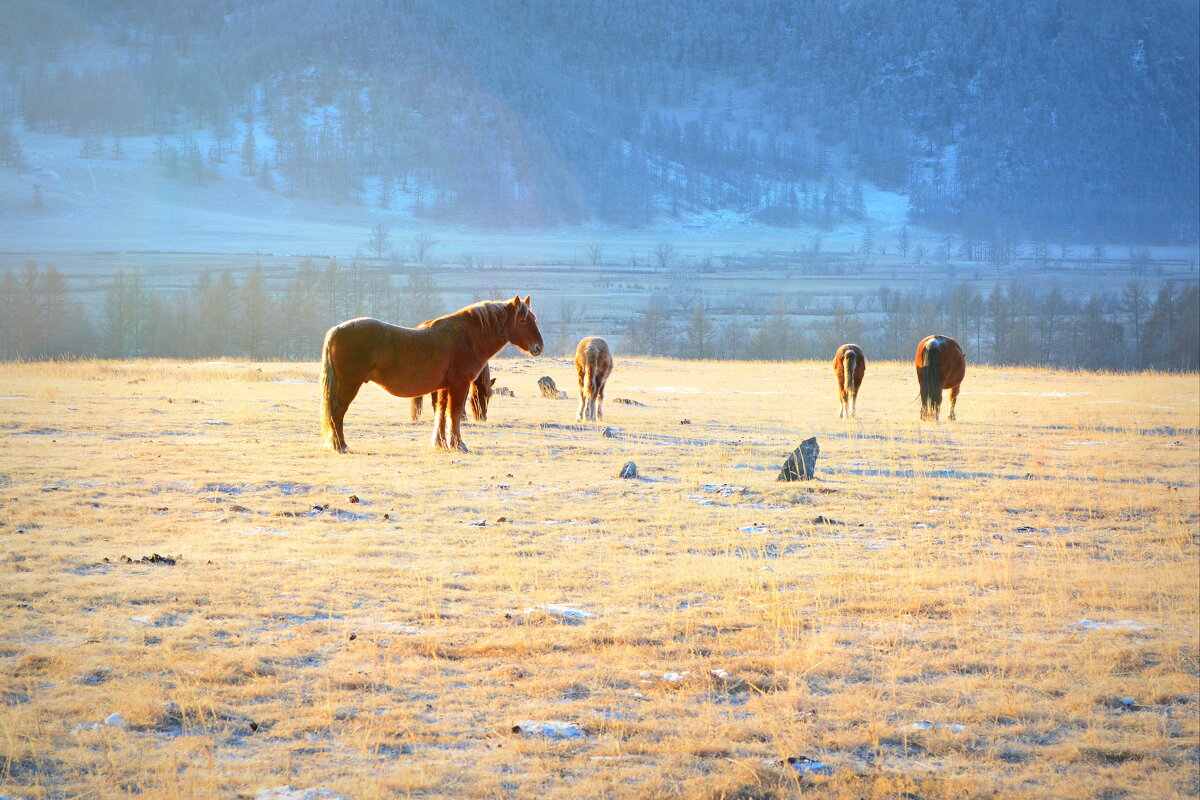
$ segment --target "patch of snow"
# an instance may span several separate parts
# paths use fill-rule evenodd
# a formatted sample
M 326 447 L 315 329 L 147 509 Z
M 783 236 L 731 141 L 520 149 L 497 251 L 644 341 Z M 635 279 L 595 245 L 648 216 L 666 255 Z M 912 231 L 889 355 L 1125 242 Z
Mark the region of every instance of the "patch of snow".
M 781 762 L 767 759 L 764 764 L 771 766 L 785 765 L 802 775 L 833 775 L 833 768 L 824 762 L 804 756 L 791 756 Z
M 1118 630 L 1132 631 L 1136 632 L 1145 630 L 1146 626 L 1142 623 L 1134 620 L 1121 620 L 1108 622 L 1096 621 L 1084 618 L 1071 624 L 1071 626 L 1081 631 L 1091 632 L 1095 631 Z
M 965 727 L 957 723 L 953 723 L 922 721 L 918 721 L 907 726 L 907 729 L 916 731 L 925 730 L 939 730 L 956 734 L 965 733 Z
M 570 722 L 551 720 L 520 720 L 512 728 L 512 732 L 530 736 L 539 736 L 555 740 L 576 740 L 585 738 L 586 734 L 582 728 Z
M 333 791 L 322 787 L 317 787 L 305 789 L 299 788 L 294 788 L 288 785 L 277 787 L 261 789 L 254 795 L 254 800 L 351 800 L 348 796 Z

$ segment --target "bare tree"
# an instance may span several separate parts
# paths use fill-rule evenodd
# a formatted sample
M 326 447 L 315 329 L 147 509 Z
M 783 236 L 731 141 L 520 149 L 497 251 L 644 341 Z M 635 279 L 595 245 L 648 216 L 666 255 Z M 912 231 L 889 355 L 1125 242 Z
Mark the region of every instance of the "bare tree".
M 671 265 L 675 255 L 675 250 L 672 244 L 668 243 L 659 243 L 652 253 L 661 271 L 667 271 Z
M 413 251 L 414 261 L 421 264 L 425 264 L 429 254 L 432 249 L 440 243 L 427 232 L 420 232 L 413 238 Z
M 602 265 L 604 243 L 598 240 L 594 240 L 585 245 L 585 252 L 592 267 L 594 267 Z
M 380 222 L 373 227 L 367 244 L 369 251 L 373 253 L 378 260 L 382 260 L 392 249 L 389 227 L 385 224 Z

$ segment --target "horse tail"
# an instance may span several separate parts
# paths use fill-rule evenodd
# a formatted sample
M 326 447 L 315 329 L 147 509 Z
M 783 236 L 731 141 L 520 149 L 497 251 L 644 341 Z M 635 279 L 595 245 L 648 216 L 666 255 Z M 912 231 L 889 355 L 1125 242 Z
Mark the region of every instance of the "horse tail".
M 930 413 L 942 402 L 942 386 L 940 341 L 934 337 L 929 339 L 925 346 L 924 366 L 920 378 L 920 389 L 922 405 L 922 414 Z
M 600 389 L 600 384 L 601 380 L 598 365 L 594 359 L 589 358 L 586 367 L 586 380 L 591 396 L 594 397 L 598 396 Z
M 843 355 L 843 365 L 844 369 L 843 382 L 843 389 L 848 396 L 853 392 L 854 380 L 854 376 L 856 368 L 857 355 L 853 349 L 848 348 Z
M 338 378 L 332 361 L 332 341 L 337 329 L 336 325 L 328 331 L 325 337 L 322 350 L 321 393 L 321 422 L 323 438 L 327 445 L 332 445 L 334 434 L 332 415 L 332 406 L 339 389 Z

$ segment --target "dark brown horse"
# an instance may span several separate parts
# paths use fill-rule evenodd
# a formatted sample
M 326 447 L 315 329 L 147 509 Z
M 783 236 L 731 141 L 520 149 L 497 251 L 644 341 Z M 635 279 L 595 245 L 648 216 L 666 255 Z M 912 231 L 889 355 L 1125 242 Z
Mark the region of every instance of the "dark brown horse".
M 940 413 L 943 389 L 950 389 L 950 403 L 949 420 L 956 420 L 955 405 L 965 373 L 965 355 L 955 339 L 942 335 L 931 335 L 921 340 L 916 349 L 915 364 L 920 389 L 921 409 L 921 419 L 937 420 Z
M 605 340 L 599 337 L 587 337 L 579 343 L 574 361 L 578 380 L 580 395 L 580 404 L 576 421 L 586 420 L 591 421 L 603 420 L 602 405 L 606 382 L 613 368 L 613 361 L 610 349 Z
M 865 374 L 865 357 L 860 347 L 856 344 L 844 344 L 836 350 L 833 365 L 838 385 L 838 392 L 840 403 L 839 418 L 849 419 L 855 415 L 857 395 Z
M 493 393 L 493 389 L 496 379 L 490 376 L 490 366 L 486 363 L 477 377 L 473 380 L 469 392 L 469 405 L 475 421 L 480 422 L 486 421 L 488 406 Z M 412 398 L 410 412 L 410 417 L 413 422 L 418 421 L 421 417 L 423 409 L 423 396 Z M 446 400 L 445 389 L 430 394 L 431 403 L 435 413 Z
M 536 357 L 543 351 L 543 342 L 528 296 L 523 300 L 517 295 L 511 301 L 483 301 L 431 321 L 427 328 L 415 329 L 392 325 L 370 318 L 352 319 L 330 328 L 325 337 L 322 358 L 322 427 L 325 444 L 335 452 L 346 452 L 343 424 L 346 411 L 364 382 L 373 382 L 392 395 L 411 398 L 445 389 L 449 400 L 437 410 L 433 440 L 434 448 L 467 451 L 461 439 L 460 423 L 470 385 L 488 361 L 508 342 Z

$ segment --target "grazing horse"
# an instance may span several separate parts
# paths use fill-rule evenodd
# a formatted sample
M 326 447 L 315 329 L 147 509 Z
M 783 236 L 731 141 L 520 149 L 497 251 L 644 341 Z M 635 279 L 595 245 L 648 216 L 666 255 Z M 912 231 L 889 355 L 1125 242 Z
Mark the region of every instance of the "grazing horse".
M 613 361 L 610 349 L 606 341 L 599 337 L 587 337 L 579 343 L 574 361 L 581 399 L 576 421 L 586 420 L 591 421 L 603 420 L 602 406 L 605 385 L 613 367 Z
M 493 389 L 496 379 L 490 376 L 490 366 L 486 363 L 483 368 L 473 381 L 469 393 L 469 403 L 474 419 L 478 422 L 486 421 L 488 406 L 493 393 Z M 423 398 L 419 396 L 412 399 L 410 413 L 411 420 L 415 422 L 420 419 L 423 409 Z M 435 415 L 440 404 L 444 403 L 446 398 L 445 389 L 429 394 Z
M 449 400 L 437 410 L 433 439 L 434 448 L 467 451 L 461 439 L 460 424 L 470 385 L 488 361 L 508 342 L 536 357 L 543 351 L 543 340 L 528 298 L 513 297 L 510 301 L 482 301 L 430 322 L 426 328 L 413 329 L 389 324 L 372 318 L 357 318 L 335 325 L 325 336 L 322 354 L 322 427 L 325 444 L 334 452 L 346 452 L 343 424 L 346 411 L 364 382 L 373 382 L 393 396 L 410 398 L 445 389 Z
M 835 353 L 833 365 L 837 381 L 840 404 L 839 418 L 849 419 L 855 415 L 857 395 L 865 373 L 865 357 L 860 347 L 856 344 L 842 344 Z
M 920 389 L 921 409 L 921 419 L 937 420 L 939 416 L 943 389 L 950 389 L 950 403 L 949 420 L 955 420 L 955 405 L 965 373 L 965 355 L 955 339 L 942 335 L 931 335 L 921 340 L 916 349 L 915 364 Z

